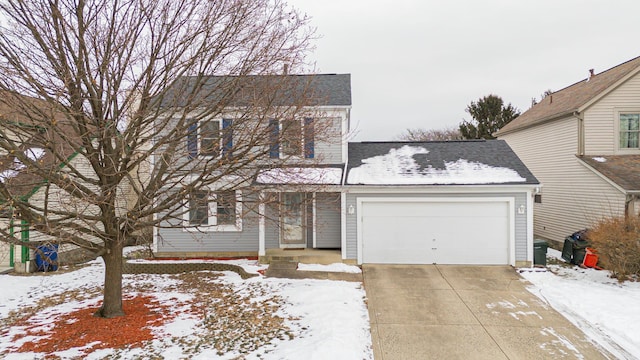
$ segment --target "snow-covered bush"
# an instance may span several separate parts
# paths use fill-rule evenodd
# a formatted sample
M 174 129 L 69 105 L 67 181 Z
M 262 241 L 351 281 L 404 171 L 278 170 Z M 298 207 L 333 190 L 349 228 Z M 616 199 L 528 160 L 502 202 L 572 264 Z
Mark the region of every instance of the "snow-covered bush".
M 588 235 L 590 242 L 595 249 L 600 257 L 600 264 L 604 267 L 612 272 L 613 276 L 622 281 L 637 277 L 640 273 L 640 217 L 630 216 L 605 219 L 601 221 L 589 231 Z

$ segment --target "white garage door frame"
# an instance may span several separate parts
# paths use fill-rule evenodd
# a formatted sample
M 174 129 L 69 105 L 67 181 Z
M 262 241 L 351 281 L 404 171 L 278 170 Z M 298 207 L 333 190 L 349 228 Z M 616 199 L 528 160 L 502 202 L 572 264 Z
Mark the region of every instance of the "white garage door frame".
M 515 197 L 423 197 L 419 198 L 397 197 L 358 197 L 356 201 L 356 205 L 358 217 L 357 226 L 357 260 L 358 264 L 363 264 L 363 204 L 372 202 L 383 203 L 405 202 L 408 203 L 438 203 L 445 202 L 458 203 L 481 202 L 500 202 L 508 204 L 508 213 L 509 217 L 508 222 L 509 226 L 508 233 L 508 261 L 509 265 L 515 266 Z

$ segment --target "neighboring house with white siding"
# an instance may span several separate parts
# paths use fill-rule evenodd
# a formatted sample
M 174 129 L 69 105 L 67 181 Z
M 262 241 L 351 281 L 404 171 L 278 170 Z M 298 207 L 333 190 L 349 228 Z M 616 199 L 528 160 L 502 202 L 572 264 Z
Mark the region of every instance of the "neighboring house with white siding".
M 549 94 L 537 104 L 497 132 L 498 138 L 506 141 L 542 184 L 541 192 L 535 196 L 534 234 L 538 237 L 559 242 L 574 232 L 589 227 L 602 218 L 627 215 L 638 215 L 640 188 L 640 56 L 597 74 L 591 70 L 589 77 L 565 88 Z
M 49 131 L 41 125 L 62 118 L 62 114 L 52 111 L 48 112 L 42 111 L 52 106 L 41 100 L 25 96 L 13 94 L 13 98 L 6 97 L 0 99 L 0 124 L 3 144 L 3 148 L 18 146 L 16 150 L 0 152 L 0 228 L 7 239 L 0 243 L 0 268 L 12 268 L 21 272 L 29 272 L 34 270 L 35 242 L 58 245 L 58 262 L 71 263 L 94 256 L 87 253 L 67 238 L 63 239 L 53 235 L 62 227 L 67 235 L 76 235 L 84 240 L 100 243 L 99 239 L 92 234 L 73 230 L 77 225 L 88 229 L 101 226 L 98 221 L 84 218 L 86 216 L 99 214 L 99 208 L 83 200 L 78 200 L 69 191 L 55 185 L 44 175 L 47 169 L 52 169 L 51 174 L 68 173 L 67 177 L 89 178 L 95 177 L 95 173 L 87 157 L 80 154 L 81 147 L 74 145 L 72 137 L 63 139 L 54 132 Z M 26 203 L 39 218 L 34 222 L 51 224 L 55 221 L 60 226 L 47 234 L 36 230 L 34 223 L 30 223 L 18 210 L 18 203 Z M 126 211 L 135 201 L 135 195 L 127 179 L 117 190 L 117 203 L 119 211 Z M 144 164 L 131 171 L 131 179 L 138 181 L 139 174 L 150 171 Z M 90 188 L 95 186 L 84 180 L 83 185 Z M 54 118 L 46 117 L 41 119 L 42 114 L 53 114 Z M 22 110 L 15 110 L 16 104 L 21 104 Z
M 273 249 L 291 249 L 292 256 L 296 249 L 339 249 L 344 262 L 358 263 L 453 264 L 491 264 L 530 265 L 533 259 L 533 199 L 539 183 L 504 141 L 398 142 L 347 142 L 350 129 L 351 97 L 350 77 L 347 73 L 300 76 L 289 75 L 291 80 L 304 82 L 317 96 L 305 105 L 311 115 L 299 119 L 271 120 L 267 122 L 277 140 L 270 143 L 266 158 L 257 163 L 256 174 L 250 183 L 234 189 L 226 186 L 224 182 L 189 193 L 176 183 L 174 195 L 184 197 L 184 208 L 181 216 L 161 222 L 154 231 L 154 252 L 159 257 L 263 256 Z M 241 153 L 238 149 L 243 133 L 237 126 L 243 123 L 233 98 L 227 103 L 229 109 L 211 120 L 214 124 L 198 121 L 199 125 L 185 141 L 184 161 L 208 155 L 200 149 L 210 149 L 210 138 L 201 134 L 214 132 L 217 146 L 210 152 L 218 156 Z M 282 120 L 294 124 L 285 131 Z M 292 132 L 281 138 L 282 131 Z M 221 78 L 212 77 L 214 83 Z

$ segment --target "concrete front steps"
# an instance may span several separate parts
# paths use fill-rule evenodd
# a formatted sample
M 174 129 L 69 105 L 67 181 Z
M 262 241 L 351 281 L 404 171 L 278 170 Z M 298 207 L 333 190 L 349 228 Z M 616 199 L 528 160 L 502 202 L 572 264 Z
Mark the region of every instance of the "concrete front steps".
M 269 266 L 264 275 L 270 277 L 296 279 L 316 279 L 337 280 L 358 282 L 362 282 L 362 274 L 347 273 L 320 271 L 297 271 L 298 263 L 319 264 L 343 263 L 340 250 L 301 249 L 297 250 L 272 249 L 267 251 L 266 255 L 260 258 L 260 263 L 269 263 Z
M 259 263 L 269 264 L 273 261 L 290 261 L 311 264 L 321 264 L 346 263 L 351 265 L 355 265 L 355 260 L 342 260 L 341 250 L 325 249 L 266 249 L 266 255 L 260 256 Z

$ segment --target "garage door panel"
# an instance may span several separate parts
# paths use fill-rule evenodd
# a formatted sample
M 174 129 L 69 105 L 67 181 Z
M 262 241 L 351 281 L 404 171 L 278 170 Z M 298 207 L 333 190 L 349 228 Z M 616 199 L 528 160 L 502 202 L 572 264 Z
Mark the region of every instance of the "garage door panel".
M 362 202 L 362 243 L 363 261 L 372 263 L 441 264 L 509 264 L 509 205 L 507 201 L 439 202 L 398 202 Z
M 363 216 L 379 216 L 383 217 L 392 216 L 412 216 L 435 217 L 455 217 L 457 218 L 470 216 L 473 217 L 482 217 L 486 216 L 490 217 L 498 215 L 508 217 L 508 209 L 504 202 L 431 202 L 427 203 L 421 202 L 373 202 L 366 204 L 363 208 Z
M 414 217 L 410 218 L 396 217 L 389 217 L 385 218 L 377 217 L 367 217 L 363 224 L 363 238 L 376 238 L 383 242 L 383 246 L 375 242 L 363 244 L 363 253 L 365 258 L 379 259 L 378 263 L 405 263 L 420 264 L 434 262 L 426 257 L 430 254 L 426 251 L 430 245 L 425 237 L 421 236 L 416 236 L 412 229 L 416 229 L 420 224 L 421 218 Z M 395 226 L 388 226 L 393 223 Z

